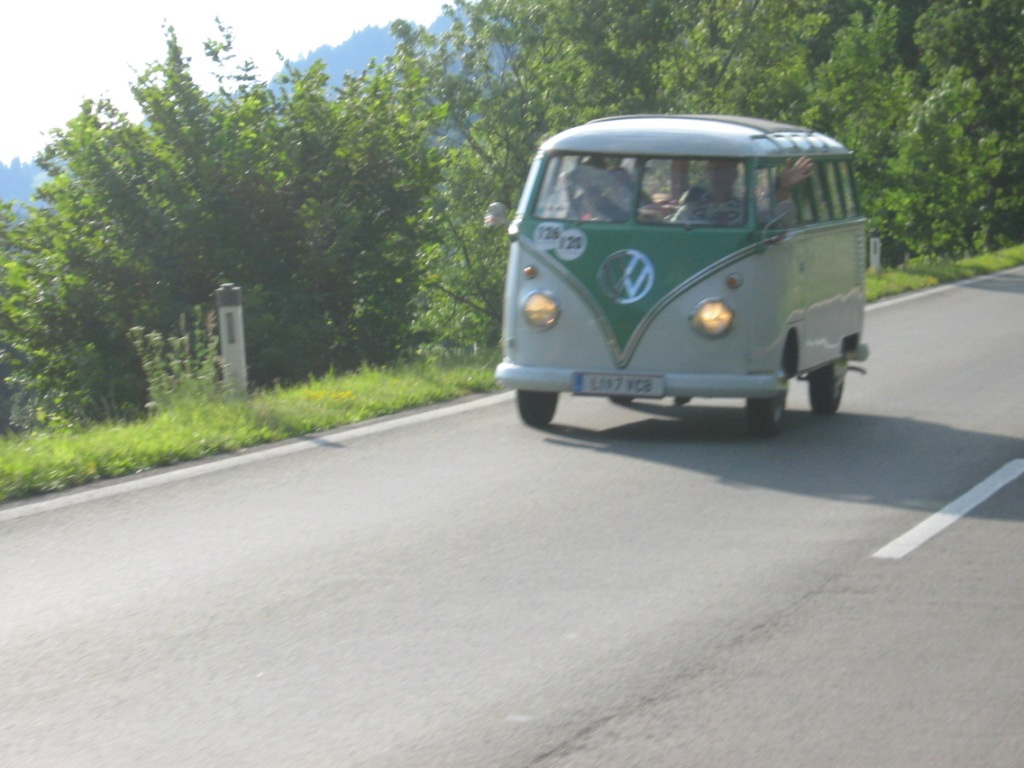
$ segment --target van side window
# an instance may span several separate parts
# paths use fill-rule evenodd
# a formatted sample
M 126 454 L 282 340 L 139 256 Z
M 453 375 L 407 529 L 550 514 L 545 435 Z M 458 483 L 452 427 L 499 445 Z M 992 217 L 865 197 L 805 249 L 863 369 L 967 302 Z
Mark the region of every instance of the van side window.
M 837 165 L 833 162 L 826 162 L 821 164 L 826 179 L 827 189 L 827 193 L 832 205 L 833 218 L 838 219 L 846 218 L 847 214 L 845 204 L 837 174 Z
M 852 218 L 859 215 L 859 211 L 849 162 L 845 160 L 835 163 L 839 177 L 839 182 L 842 188 L 846 207 L 846 216 Z
M 823 177 L 825 169 L 823 163 L 816 163 L 815 172 L 809 180 L 813 198 L 813 204 L 815 211 L 815 221 L 822 222 L 828 221 L 833 218 L 830 202 L 827 196 L 827 192 Z
M 817 219 L 813 203 L 813 186 L 807 182 L 794 187 L 792 191 L 792 198 L 796 208 L 796 218 L 799 223 L 804 224 L 814 223 Z
M 762 166 L 757 169 L 755 181 L 755 198 L 758 223 L 763 226 L 774 229 L 784 229 L 795 223 L 796 217 L 796 210 L 792 200 L 778 201 L 778 187 L 780 166 Z

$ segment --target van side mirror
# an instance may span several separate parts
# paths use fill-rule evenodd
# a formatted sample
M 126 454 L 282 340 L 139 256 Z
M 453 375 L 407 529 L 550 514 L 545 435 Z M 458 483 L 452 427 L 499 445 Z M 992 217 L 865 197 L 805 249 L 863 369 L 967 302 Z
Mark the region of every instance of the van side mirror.
M 490 228 L 506 226 L 508 223 L 508 210 L 506 206 L 499 202 L 492 202 L 487 208 L 484 218 L 484 226 Z

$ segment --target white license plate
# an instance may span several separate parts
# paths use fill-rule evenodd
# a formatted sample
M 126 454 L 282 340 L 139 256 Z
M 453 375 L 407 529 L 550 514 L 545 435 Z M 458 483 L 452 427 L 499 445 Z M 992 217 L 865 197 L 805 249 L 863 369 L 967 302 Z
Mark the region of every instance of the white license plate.
M 660 376 L 648 375 L 595 373 L 574 373 L 574 390 L 575 394 L 593 395 L 640 397 L 664 397 L 664 379 Z

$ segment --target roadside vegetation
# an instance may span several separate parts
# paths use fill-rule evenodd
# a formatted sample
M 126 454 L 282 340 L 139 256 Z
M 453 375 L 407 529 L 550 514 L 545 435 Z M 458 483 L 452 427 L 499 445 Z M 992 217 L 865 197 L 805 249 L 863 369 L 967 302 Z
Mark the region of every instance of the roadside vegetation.
M 495 389 L 493 370 L 498 353 L 435 357 L 390 367 L 367 367 L 342 375 L 329 374 L 298 385 L 265 389 L 245 399 L 230 396 L 208 375 L 209 361 L 201 347 L 194 365 L 177 365 L 177 376 L 158 385 L 159 402 L 150 404 L 151 414 L 142 420 L 40 430 L 0 438 L 0 503 L 73 487 L 96 480 L 126 476 L 147 470 L 310 434 Z M 1024 245 L 958 261 L 921 259 L 867 276 L 868 301 L 1010 268 L 1024 263 Z M 153 381 L 158 362 L 151 353 L 146 366 Z M 171 369 L 165 354 L 163 370 Z
M 869 302 L 895 295 L 1004 270 L 1024 263 L 1024 244 L 994 252 L 957 260 L 934 258 L 916 258 L 897 268 L 887 268 L 876 274 L 869 273 L 866 282 L 866 294 Z
M 0 502 L 73 487 L 99 479 L 112 478 L 313 433 L 493 389 L 496 358 L 469 354 L 376 368 L 366 368 L 342 375 L 329 374 L 299 385 L 269 388 L 244 399 L 233 396 L 212 383 L 198 387 L 192 378 L 146 418 L 129 422 L 107 422 L 85 427 L 54 428 L 0 437 Z

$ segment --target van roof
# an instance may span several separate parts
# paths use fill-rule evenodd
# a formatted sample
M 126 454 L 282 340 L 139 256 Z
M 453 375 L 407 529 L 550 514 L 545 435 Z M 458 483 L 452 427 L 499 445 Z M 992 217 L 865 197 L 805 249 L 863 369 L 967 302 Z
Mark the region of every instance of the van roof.
M 813 155 L 850 155 L 851 151 L 833 138 L 807 128 L 774 121 L 748 117 L 721 115 L 631 115 L 598 119 L 562 132 L 548 139 L 540 146 L 543 151 L 562 151 L 620 155 L 665 156 L 681 155 L 735 157 Z

